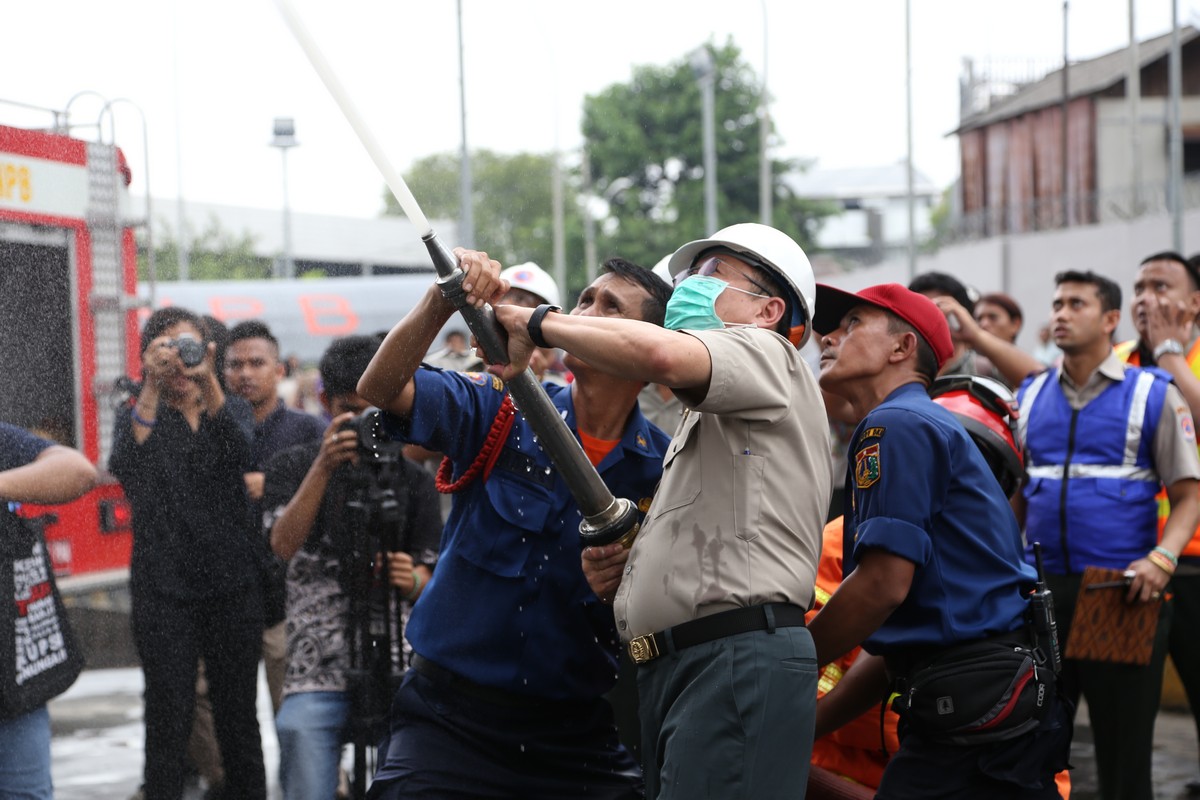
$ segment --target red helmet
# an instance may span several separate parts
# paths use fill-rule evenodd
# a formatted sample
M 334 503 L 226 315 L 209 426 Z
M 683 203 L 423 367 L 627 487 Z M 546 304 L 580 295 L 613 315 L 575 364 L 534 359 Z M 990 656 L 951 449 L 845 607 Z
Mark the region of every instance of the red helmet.
M 1011 391 L 1001 383 L 989 378 L 970 375 L 948 375 L 936 379 L 929 390 L 930 397 L 953 414 L 968 432 L 983 454 L 1006 495 L 1011 496 L 1017 489 L 1024 474 L 1022 450 L 1016 437 L 1016 421 L 1019 415 L 1019 408 Z

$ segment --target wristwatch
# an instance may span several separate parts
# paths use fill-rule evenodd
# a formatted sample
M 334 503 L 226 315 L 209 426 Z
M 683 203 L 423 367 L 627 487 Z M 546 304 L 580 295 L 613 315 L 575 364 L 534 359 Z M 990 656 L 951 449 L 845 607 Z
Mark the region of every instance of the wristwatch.
M 1153 351 L 1153 357 L 1156 362 L 1163 356 L 1169 354 L 1184 355 L 1184 346 L 1177 339 L 1166 339 L 1159 344 Z
M 541 348 L 548 348 L 552 346 L 544 339 L 541 328 L 543 320 L 547 313 L 552 312 L 561 312 L 561 307 L 556 305 L 548 304 L 541 304 L 535 310 L 528 321 L 527 326 L 527 332 L 530 338 L 535 345 Z

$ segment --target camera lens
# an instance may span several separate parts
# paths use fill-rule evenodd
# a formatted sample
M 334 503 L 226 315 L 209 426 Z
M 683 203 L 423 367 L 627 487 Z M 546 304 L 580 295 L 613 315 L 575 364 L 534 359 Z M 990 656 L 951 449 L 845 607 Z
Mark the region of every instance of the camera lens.
M 204 345 L 191 336 L 182 335 L 174 343 L 181 360 L 186 367 L 193 367 L 199 365 L 204 359 L 206 353 Z

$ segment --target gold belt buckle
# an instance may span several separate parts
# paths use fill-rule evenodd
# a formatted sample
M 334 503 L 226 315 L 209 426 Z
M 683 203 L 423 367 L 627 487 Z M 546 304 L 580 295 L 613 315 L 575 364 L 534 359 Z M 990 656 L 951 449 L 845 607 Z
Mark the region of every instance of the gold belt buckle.
M 650 661 L 660 656 L 661 654 L 653 634 L 636 637 L 630 641 L 628 647 L 630 656 L 635 663 L 642 664 Z

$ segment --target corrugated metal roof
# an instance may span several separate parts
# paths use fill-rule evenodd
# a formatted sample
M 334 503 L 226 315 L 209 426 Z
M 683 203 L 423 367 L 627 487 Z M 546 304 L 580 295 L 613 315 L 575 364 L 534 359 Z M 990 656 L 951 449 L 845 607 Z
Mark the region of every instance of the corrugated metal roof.
M 961 133 L 1044 108 L 1062 104 L 1062 68 L 1023 88 L 1011 96 L 1000 101 L 987 110 L 964 119 L 951 135 Z M 1093 59 L 1070 64 L 1067 71 L 1068 95 L 1071 99 L 1095 94 L 1108 89 L 1124 80 L 1128 73 L 1129 48 L 1125 47 Z M 1169 33 L 1140 43 L 1138 55 L 1141 69 L 1169 54 L 1171 37 Z M 1188 25 L 1180 29 L 1181 47 L 1195 38 L 1200 32 Z
M 808 199 L 887 198 L 905 196 L 907 192 L 907 170 L 903 161 L 892 164 L 879 166 L 823 169 L 815 168 L 803 173 L 787 173 L 783 179 L 797 197 Z M 925 175 L 914 168 L 914 193 L 918 196 L 938 195 L 941 190 Z

